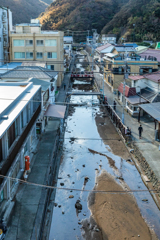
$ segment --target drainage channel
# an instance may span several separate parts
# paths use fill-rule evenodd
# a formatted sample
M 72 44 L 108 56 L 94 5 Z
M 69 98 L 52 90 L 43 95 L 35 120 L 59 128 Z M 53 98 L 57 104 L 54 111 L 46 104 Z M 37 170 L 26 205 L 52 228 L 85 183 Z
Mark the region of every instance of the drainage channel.
M 70 103 L 77 104 L 85 104 L 82 106 L 70 106 L 67 120 L 59 171 L 56 186 L 71 189 L 66 191 L 58 189 L 53 200 L 54 204 L 53 212 L 51 212 L 52 217 L 49 234 L 49 240 L 54 240 L 97 239 L 129 239 L 156 239 L 155 232 L 160 240 L 160 212 L 143 182 L 123 143 L 120 138 L 105 111 L 96 105 L 99 101 L 96 96 L 71 96 Z M 77 80 L 73 85 L 72 91 L 93 91 L 93 87 L 88 83 L 83 83 Z M 112 194 L 102 193 L 94 193 L 85 191 L 95 190 L 116 191 Z M 117 192 L 135 189 L 143 191 L 126 194 Z M 73 189 L 79 189 L 79 192 Z

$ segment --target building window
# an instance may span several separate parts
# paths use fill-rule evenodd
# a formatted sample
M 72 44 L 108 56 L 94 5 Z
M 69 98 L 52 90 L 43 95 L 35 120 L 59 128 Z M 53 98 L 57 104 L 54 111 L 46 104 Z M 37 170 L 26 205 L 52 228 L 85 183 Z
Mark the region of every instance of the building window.
M 38 59 L 42 59 L 43 57 L 43 53 L 41 52 L 37 52 L 37 57 Z
M 49 58 L 56 59 L 57 57 L 57 53 L 55 52 L 48 52 L 47 57 Z
M 38 46 L 43 46 L 43 40 L 38 40 L 36 41 L 37 45 Z
M 23 130 L 24 124 L 23 111 L 21 114 L 21 127 Z
M 57 46 L 57 40 L 55 39 L 51 39 L 49 40 L 45 40 L 45 46 Z
M 25 41 L 23 40 L 13 40 L 13 46 L 16 46 L 14 47 L 19 46 L 25 46 Z
M 140 67 L 140 71 L 139 69 L 140 75 L 147 73 L 152 73 L 153 69 L 152 71 L 152 67 Z
M 14 58 L 17 59 L 25 59 L 25 52 L 14 52 Z
M 33 44 L 33 40 L 26 40 L 26 46 L 32 46 Z
M 28 59 L 32 59 L 33 57 L 33 52 L 26 52 L 26 58 Z
M 54 70 L 54 65 L 47 65 L 47 68 L 51 70 Z
M 13 143 L 15 139 L 15 121 L 11 126 L 7 132 L 8 136 L 8 149 L 10 149 L 10 148 Z
M 16 119 L 15 124 L 15 139 L 18 135 L 18 119 Z

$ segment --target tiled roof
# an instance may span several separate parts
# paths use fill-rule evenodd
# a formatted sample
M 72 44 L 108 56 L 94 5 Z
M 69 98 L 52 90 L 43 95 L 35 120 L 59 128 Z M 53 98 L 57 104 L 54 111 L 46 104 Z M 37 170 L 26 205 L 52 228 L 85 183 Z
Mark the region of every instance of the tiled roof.
M 136 94 L 136 89 L 134 87 L 130 87 L 126 85 L 125 88 L 125 95 L 126 97 L 135 96 Z M 118 91 L 122 93 L 123 95 L 123 84 L 122 82 L 118 88 Z
M 35 66 L 19 66 L 5 73 L 0 76 L 3 79 L 11 79 L 15 78 L 20 79 L 27 79 L 33 77 L 31 78 L 46 79 L 51 80 L 53 78 L 57 75 L 57 72 L 49 70 L 49 69 L 41 67 Z

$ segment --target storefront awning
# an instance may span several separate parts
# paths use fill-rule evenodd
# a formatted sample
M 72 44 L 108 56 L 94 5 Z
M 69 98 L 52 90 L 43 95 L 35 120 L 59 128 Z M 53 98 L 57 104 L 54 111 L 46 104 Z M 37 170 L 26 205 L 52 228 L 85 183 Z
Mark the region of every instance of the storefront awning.
M 156 120 L 160 122 L 160 102 L 158 102 L 154 103 L 144 104 L 140 105 L 141 110 L 142 109 L 152 117 Z
M 48 107 L 47 111 L 45 112 L 44 116 L 51 117 L 60 118 L 64 118 L 66 109 L 66 106 L 60 105 L 50 104 Z

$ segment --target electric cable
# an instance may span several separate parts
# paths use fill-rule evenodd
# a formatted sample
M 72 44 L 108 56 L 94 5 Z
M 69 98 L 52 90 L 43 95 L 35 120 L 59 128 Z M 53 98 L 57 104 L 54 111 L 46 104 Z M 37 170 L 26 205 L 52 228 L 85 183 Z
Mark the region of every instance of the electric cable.
M 109 191 L 105 190 L 92 190 L 82 189 L 72 188 L 68 188 L 52 186 L 30 182 L 16 178 L 11 177 L 2 175 L 3 174 L 0 174 L 0 178 L 6 179 L 10 179 L 10 180 L 22 183 L 28 185 L 38 187 L 49 189 L 63 190 L 68 191 L 86 192 L 98 193 L 109 194 L 121 194 L 136 193 L 149 192 L 149 193 L 153 192 L 155 194 L 160 194 L 156 191 L 158 190 L 145 189 L 129 190 L 118 190 L 120 191 L 116 190 Z

